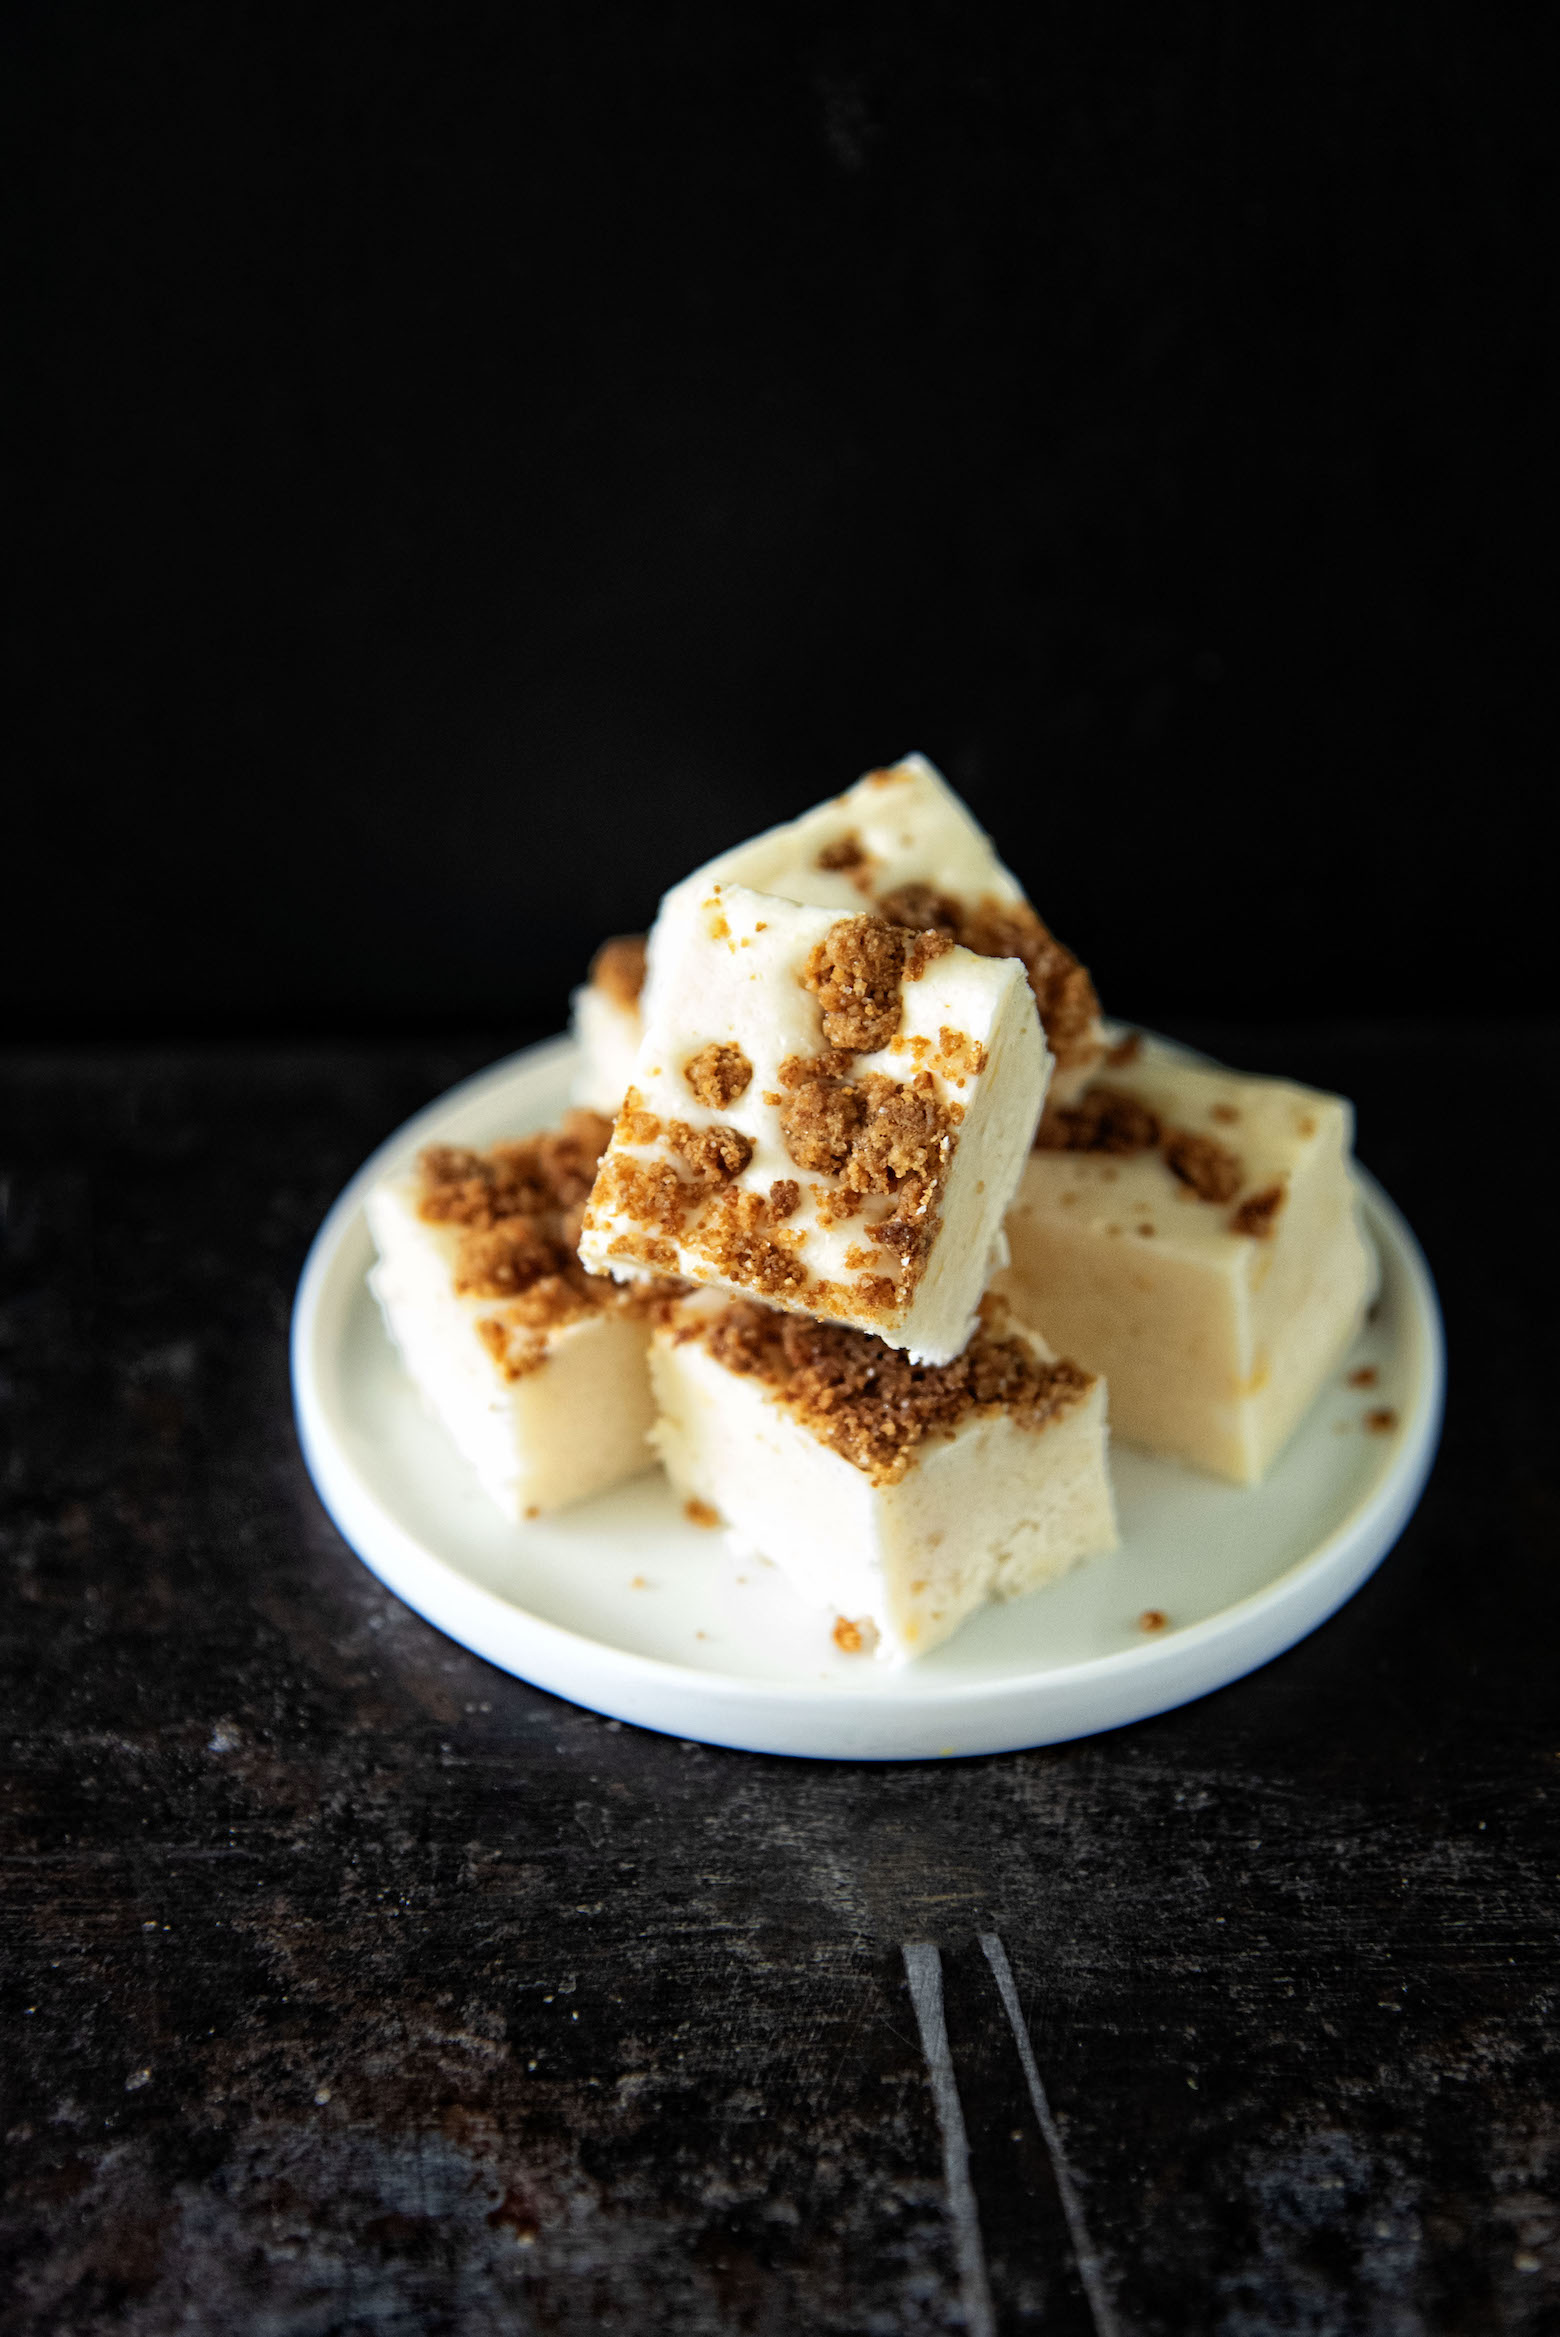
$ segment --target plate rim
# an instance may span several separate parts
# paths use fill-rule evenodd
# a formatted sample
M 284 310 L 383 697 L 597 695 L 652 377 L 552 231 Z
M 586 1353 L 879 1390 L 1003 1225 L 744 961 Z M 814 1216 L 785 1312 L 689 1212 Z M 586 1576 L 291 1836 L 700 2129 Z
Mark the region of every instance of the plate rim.
M 1444 1409 L 1446 1342 L 1433 1277 L 1413 1232 L 1376 1179 L 1355 1161 L 1350 1170 L 1375 1233 L 1403 1273 L 1421 1351 L 1418 1380 L 1392 1465 L 1331 1533 L 1269 1582 L 1165 1638 L 1055 1666 L 921 1690 L 908 1699 L 821 1681 L 777 1680 L 703 1669 L 618 1646 L 551 1620 L 478 1582 L 406 1526 L 354 1463 L 333 1430 L 323 1389 L 327 1313 L 342 1275 L 342 1248 L 362 1224 L 362 1199 L 385 1171 L 461 1109 L 524 1074 L 540 1080 L 576 1059 L 576 1043 L 563 1034 L 516 1051 L 460 1081 L 420 1108 L 373 1149 L 328 1209 L 306 1255 L 291 1315 L 289 1354 L 296 1431 L 309 1477 L 331 1520 L 360 1561 L 423 1619 L 494 1666 L 568 1700 L 674 1736 L 796 1757 L 896 1760 L 974 1756 L 1075 1739 L 1165 1711 L 1226 1686 L 1296 1645 L 1347 1601 L 1391 1551 L 1418 1502 L 1433 1466 Z M 493 1641 L 521 1629 L 526 1669 Z M 677 1719 L 656 1716 L 653 1707 L 672 1701 L 687 1707 Z M 730 1734 L 718 1721 L 741 1711 L 750 1724 Z M 1096 1708 L 1047 1716 L 1046 1703 Z M 964 1742 L 932 1744 L 954 1725 Z M 463 1628 L 449 1618 L 458 1606 L 472 1609 Z M 829 1742 L 784 1742 L 809 1734 Z

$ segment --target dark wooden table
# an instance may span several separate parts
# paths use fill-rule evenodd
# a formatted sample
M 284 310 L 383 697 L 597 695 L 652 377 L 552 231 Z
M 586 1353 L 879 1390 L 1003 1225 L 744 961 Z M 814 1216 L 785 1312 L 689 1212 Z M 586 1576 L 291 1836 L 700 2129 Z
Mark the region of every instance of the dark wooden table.
M 1230 1058 L 1339 1086 L 1360 1100 L 1361 1149 L 1422 1235 L 1447 1306 L 1453 1389 L 1443 1453 L 1423 1506 L 1379 1576 L 1317 1635 L 1253 1678 L 1176 1714 L 1074 1746 L 940 1765 L 852 1768 L 714 1751 L 617 1726 L 491 1671 L 395 1604 L 327 1524 L 293 1443 L 284 1343 L 297 1270 L 323 1209 L 365 1152 L 410 1110 L 511 1041 L 269 1053 L 15 1054 L 3 1080 L 5 1548 L 0 2330 L 174 2333 L 869 2332 L 1539 2332 L 1560 2328 L 1555 1908 L 1560 1838 L 1552 1157 L 1535 1103 L 1557 1067 L 1554 1031 L 1431 1029 L 1189 1033 Z M 1470 1093 L 1502 1099 L 1495 1129 L 1457 1119 Z M 1005 1954 L 1023 2019 L 1015 2033 L 992 1964 Z

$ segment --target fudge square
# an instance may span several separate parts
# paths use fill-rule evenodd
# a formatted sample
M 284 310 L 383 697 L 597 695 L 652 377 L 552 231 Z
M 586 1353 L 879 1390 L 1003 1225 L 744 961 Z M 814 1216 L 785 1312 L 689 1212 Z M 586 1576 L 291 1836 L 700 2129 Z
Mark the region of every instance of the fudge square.
M 585 1212 L 579 1255 L 592 1273 L 681 1277 L 868 1330 L 924 1359 L 946 1363 L 964 1347 L 1002 1244 L 1002 1217 L 1024 1166 L 1043 1096 L 1048 1059 L 1021 962 L 979 957 L 933 932 L 914 933 L 861 913 L 843 917 L 729 885 L 683 898 L 661 925 L 655 981 L 633 1079 Z
M 1106 1391 L 1099 1379 L 1051 1356 L 1040 1341 L 1010 1320 L 1001 1300 L 987 1300 L 976 1334 L 959 1358 L 940 1366 L 917 1366 L 873 1336 L 703 1291 L 668 1308 L 652 1337 L 651 1368 L 659 1415 L 653 1438 L 677 1491 L 721 1516 L 738 1550 L 752 1548 L 779 1566 L 804 1600 L 834 1615 L 839 1646 L 897 1662 L 930 1651 L 987 1600 L 1013 1598 L 1116 1546 L 1117 1533 L 1106 1465 Z
M 581 1053 L 573 1085 L 575 1104 L 615 1117 L 626 1093 L 643 1028 L 640 1001 L 646 966 L 646 936 L 613 936 L 596 952 L 585 983 L 572 994 L 573 1033 Z
M 1048 1111 L 1007 1222 L 1013 1262 L 999 1284 L 1046 1337 L 1108 1379 L 1116 1435 L 1242 1484 L 1260 1479 L 1351 1342 L 1374 1290 L 1375 1260 L 1359 1227 L 1349 1172 L 1352 1114 L 1347 1102 L 1294 1084 L 1198 1065 L 1161 1045 L 1131 1038 L 1076 1105 Z
M 1053 1090 L 1064 1099 L 1090 1076 L 1104 1050 L 1097 999 L 1086 970 L 1044 925 L 960 798 L 927 759 L 913 754 L 891 767 L 869 773 L 847 792 L 728 851 L 673 888 L 665 903 L 674 918 L 688 896 L 704 897 L 715 884 L 737 884 L 843 914 L 864 909 L 912 930 L 938 928 L 978 954 L 1021 957 L 1034 992 L 1054 1064 Z M 574 1027 L 582 1052 L 576 1099 L 615 1112 L 624 1092 L 623 1043 L 639 1025 L 639 992 L 645 970 L 643 942 L 607 943 L 574 1001 Z
M 513 1519 L 562 1507 L 654 1465 L 646 1439 L 654 1417 L 646 1363 L 650 1318 L 663 1294 L 655 1289 L 629 1290 L 583 1271 L 575 1249 L 579 1216 L 611 1127 L 602 1116 L 577 1110 L 555 1131 L 475 1150 L 443 1146 L 425 1149 L 411 1173 L 385 1180 L 369 1196 L 366 1216 L 380 1256 L 369 1281 L 411 1379 L 497 1505 Z

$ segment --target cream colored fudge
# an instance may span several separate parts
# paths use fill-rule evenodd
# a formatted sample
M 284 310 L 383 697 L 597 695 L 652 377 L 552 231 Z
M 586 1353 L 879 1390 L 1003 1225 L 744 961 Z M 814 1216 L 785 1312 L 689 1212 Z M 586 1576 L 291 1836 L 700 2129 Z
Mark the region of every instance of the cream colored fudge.
M 495 1502 L 512 1518 L 560 1508 L 654 1465 L 646 1439 L 654 1417 L 647 1366 L 649 1323 L 660 1293 L 628 1290 L 583 1272 L 573 1246 L 579 1214 L 609 1127 L 598 1115 L 576 1111 L 560 1130 L 479 1151 L 430 1147 L 410 1174 L 385 1180 L 369 1197 L 366 1216 L 380 1256 L 369 1280 L 410 1378 Z
M 1103 1049 L 1097 1000 L 1086 972 L 1044 926 L 962 801 L 928 760 L 915 755 L 867 775 L 845 793 L 722 854 L 671 890 L 663 906 L 663 917 L 691 896 L 701 898 L 717 883 L 734 884 L 842 913 L 869 909 L 912 930 L 939 926 L 977 954 L 1020 956 L 1034 988 L 1053 1061 L 1053 1092 L 1064 1101 L 1087 1081 Z M 574 997 L 574 1032 L 582 1050 L 577 1099 L 612 1112 L 622 1099 L 623 1035 L 637 1028 L 637 984 L 624 1005 L 622 944 L 612 943 L 599 958 L 586 985 Z M 658 946 L 652 935 L 652 968 Z
M 595 1274 L 678 1276 L 868 1330 L 922 1358 L 946 1363 L 964 1347 L 1002 1243 L 1002 1217 L 1024 1166 L 1043 1096 L 1048 1058 L 1021 963 L 975 955 L 934 932 L 911 932 L 862 913 L 841 916 L 728 884 L 669 903 L 658 937 L 657 973 L 633 1079 L 585 1213 L 579 1255 Z
M 1353 1115 L 1346 1101 L 1290 1083 L 1201 1066 L 1154 1042 L 1127 1042 L 1076 1105 L 1048 1111 L 1007 1222 L 1012 1260 L 998 1285 L 1049 1340 L 1108 1379 L 1116 1435 L 1242 1484 L 1259 1481 L 1354 1336 L 1374 1287 L 1374 1259 L 1360 1229 L 1349 1170 Z
M 640 1001 L 645 972 L 646 938 L 637 935 L 612 938 L 597 952 L 586 982 L 572 994 L 572 1029 L 579 1051 L 572 1097 L 577 1104 L 614 1118 L 626 1093 L 643 1028 Z
M 897 1662 L 930 1651 L 987 1601 L 1021 1596 L 1115 1545 L 1117 1536 L 1106 1466 L 1105 1389 L 1099 1380 L 1056 1358 L 992 1300 L 967 1350 L 946 1366 L 918 1368 L 874 1337 L 703 1292 L 669 1310 L 652 1339 L 651 1366 L 659 1417 L 653 1437 L 675 1488 L 724 1522 L 739 1550 L 753 1549 L 779 1566 L 802 1598 L 832 1620 L 837 1644 Z

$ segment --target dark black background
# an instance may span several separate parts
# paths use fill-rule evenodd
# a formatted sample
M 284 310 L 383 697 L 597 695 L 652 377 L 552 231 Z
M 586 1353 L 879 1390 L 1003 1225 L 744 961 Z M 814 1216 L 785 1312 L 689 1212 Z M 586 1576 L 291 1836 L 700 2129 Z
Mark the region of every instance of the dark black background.
M 1544 870 L 1529 831 L 1552 768 L 1555 18 L 1466 5 L 1280 10 L 1098 0 L 1019 11 L 910 6 L 118 6 L 16 12 L 10 150 L 20 164 L 18 489 L 20 726 L 1 937 L 6 1013 L 21 1034 L 360 1031 L 493 1020 L 548 1028 L 600 933 L 646 922 L 660 889 L 695 860 L 916 744 L 940 759 L 1119 1010 L 1163 1017 L 1538 1010 L 1556 1003 Z

